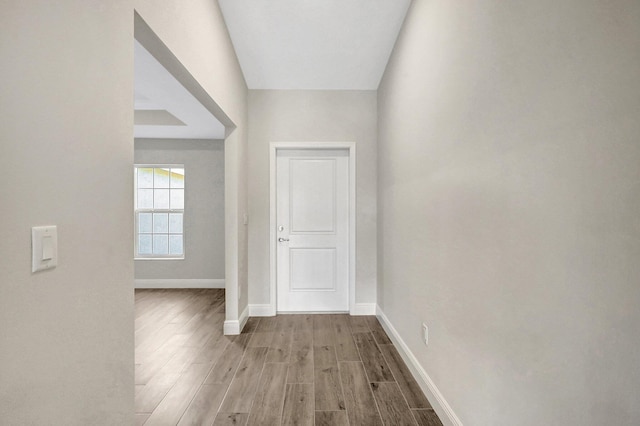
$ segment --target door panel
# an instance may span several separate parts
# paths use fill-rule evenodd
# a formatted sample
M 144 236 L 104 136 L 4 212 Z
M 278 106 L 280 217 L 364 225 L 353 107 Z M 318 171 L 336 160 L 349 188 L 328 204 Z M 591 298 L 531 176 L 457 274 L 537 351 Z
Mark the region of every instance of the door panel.
M 317 233 L 324 232 L 335 233 L 336 159 L 290 159 L 290 211 L 291 233 Z
M 336 288 L 336 250 L 333 248 L 293 248 L 289 250 L 290 254 L 290 291 L 324 291 L 329 290 L 334 291 Z
M 277 310 L 283 312 L 297 312 L 348 311 L 349 263 L 349 213 L 349 164 L 347 151 L 299 150 L 290 152 L 279 150 L 276 160 L 276 173 L 277 257 Z

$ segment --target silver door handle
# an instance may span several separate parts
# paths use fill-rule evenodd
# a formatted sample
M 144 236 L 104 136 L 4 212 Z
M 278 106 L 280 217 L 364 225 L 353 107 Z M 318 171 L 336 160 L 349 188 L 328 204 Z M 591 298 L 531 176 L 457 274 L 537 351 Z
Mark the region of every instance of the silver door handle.
M 277 239 L 279 240 L 277 241 L 282 242 L 286 242 L 290 240 L 288 239 L 286 239 L 281 237 Z

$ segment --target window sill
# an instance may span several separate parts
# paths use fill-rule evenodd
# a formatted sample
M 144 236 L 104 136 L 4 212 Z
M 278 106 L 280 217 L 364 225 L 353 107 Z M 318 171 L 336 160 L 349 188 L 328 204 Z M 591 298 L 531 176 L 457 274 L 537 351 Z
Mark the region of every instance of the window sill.
M 148 260 L 153 261 L 160 261 L 181 260 L 185 260 L 185 257 L 134 257 L 134 261 L 146 261 Z

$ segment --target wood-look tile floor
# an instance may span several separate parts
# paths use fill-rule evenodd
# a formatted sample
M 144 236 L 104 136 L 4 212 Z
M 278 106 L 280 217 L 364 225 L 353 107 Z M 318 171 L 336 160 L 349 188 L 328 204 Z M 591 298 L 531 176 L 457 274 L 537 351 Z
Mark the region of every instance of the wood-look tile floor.
M 224 290 L 196 289 L 192 290 L 136 290 L 135 346 L 136 420 L 138 425 L 366 425 L 418 425 L 437 426 L 441 423 L 388 337 L 374 316 L 324 315 L 281 315 L 274 317 L 250 318 L 240 336 L 223 336 Z

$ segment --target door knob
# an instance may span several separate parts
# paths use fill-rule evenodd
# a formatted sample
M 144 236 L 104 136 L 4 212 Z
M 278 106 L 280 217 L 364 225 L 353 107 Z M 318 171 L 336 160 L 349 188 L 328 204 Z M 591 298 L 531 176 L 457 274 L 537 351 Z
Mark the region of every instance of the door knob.
M 277 239 L 279 240 L 277 241 L 281 242 L 285 242 L 289 241 L 288 237 L 287 239 L 281 237 Z

